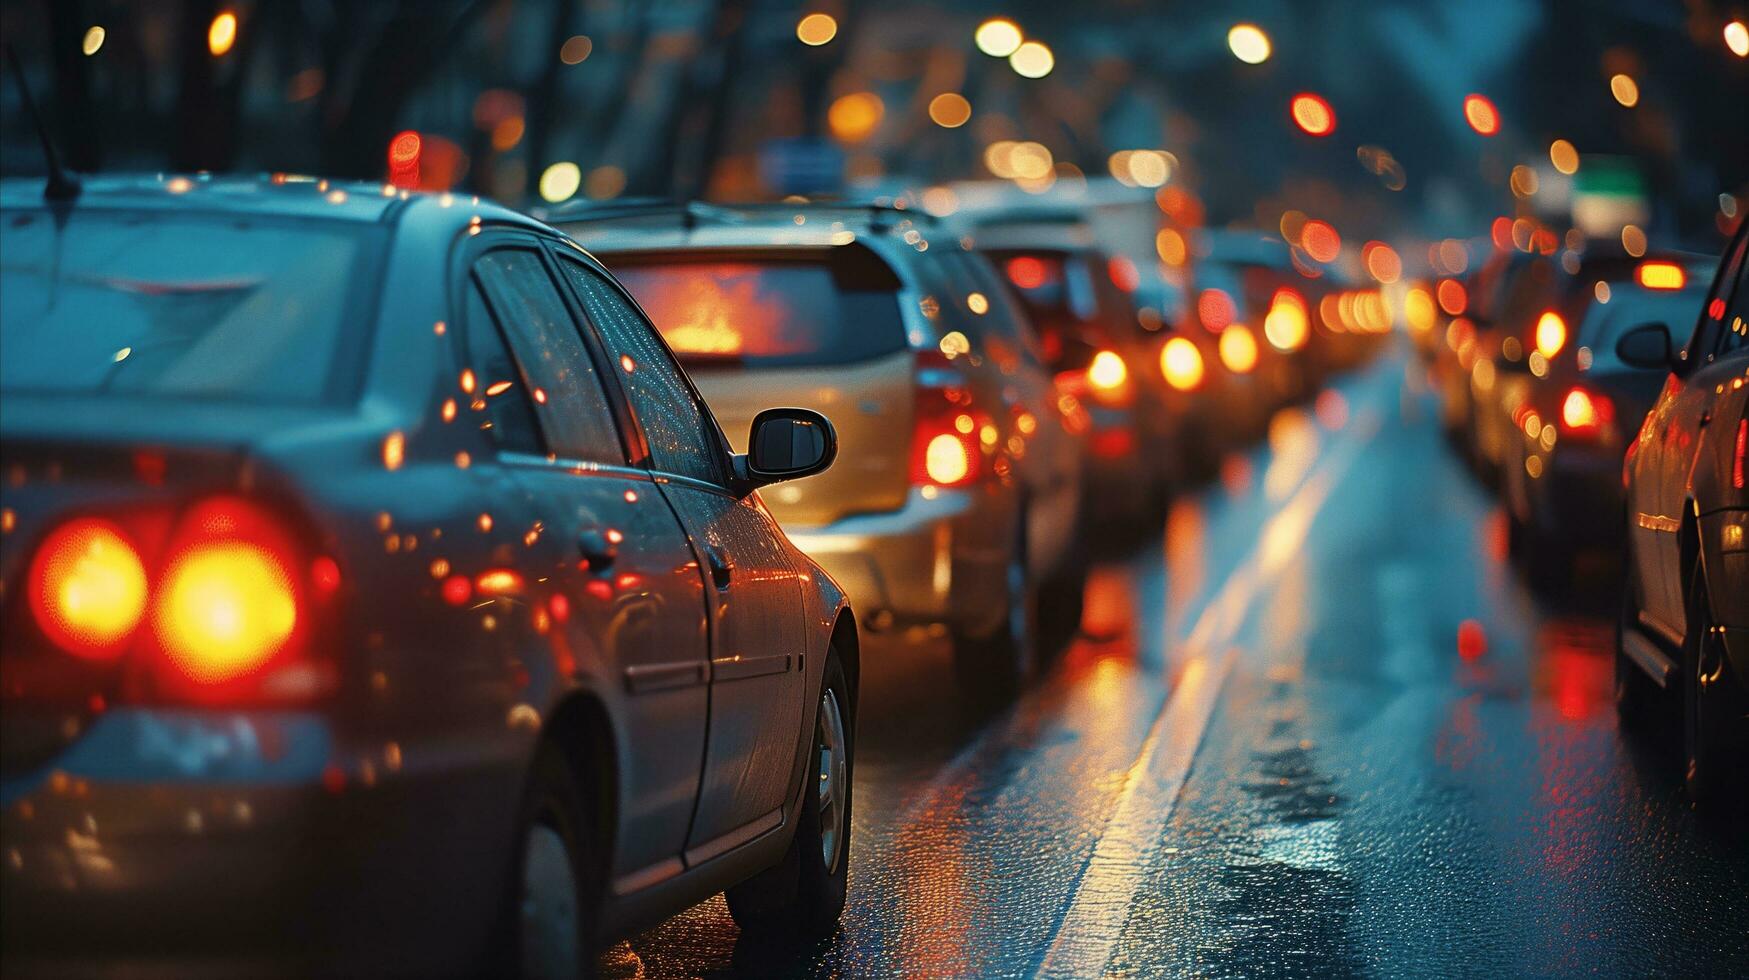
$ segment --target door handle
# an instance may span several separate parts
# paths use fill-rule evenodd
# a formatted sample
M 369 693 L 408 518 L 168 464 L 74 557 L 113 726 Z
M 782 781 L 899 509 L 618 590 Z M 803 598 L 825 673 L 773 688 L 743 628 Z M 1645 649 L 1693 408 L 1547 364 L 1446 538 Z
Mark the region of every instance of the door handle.
M 580 553 L 588 571 L 596 573 L 605 572 L 613 563 L 617 555 L 617 545 L 612 542 L 607 535 L 597 529 L 588 529 L 579 533 L 577 542 Z
M 706 548 L 706 554 L 712 580 L 718 590 L 726 590 L 729 586 L 731 581 L 733 566 L 717 548 Z

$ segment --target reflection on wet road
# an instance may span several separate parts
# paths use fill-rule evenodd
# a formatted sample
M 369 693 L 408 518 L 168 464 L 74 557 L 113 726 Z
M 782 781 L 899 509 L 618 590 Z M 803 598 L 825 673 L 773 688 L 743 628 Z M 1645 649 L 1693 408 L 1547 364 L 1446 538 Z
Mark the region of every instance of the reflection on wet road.
M 997 716 L 977 717 L 956 703 L 942 641 L 924 635 L 883 637 L 865 649 L 851 898 L 838 938 L 796 962 L 775 962 L 745 946 L 719 898 L 616 948 L 602 965 L 607 976 L 955 976 L 1428 973 L 1749 974 L 1749 844 L 1690 812 L 1670 761 L 1621 741 L 1610 702 L 1612 636 L 1605 599 L 1557 612 L 1536 607 L 1505 564 L 1501 523 L 1441 444 L 1416 369 L 1391 358 L 1274 420 L 1267 445 L 1227 463 L 1215 485 L 1174 505 L 1165 540 L 1100 568 L 1091 581 L 1082 636 L 1031 692 Z

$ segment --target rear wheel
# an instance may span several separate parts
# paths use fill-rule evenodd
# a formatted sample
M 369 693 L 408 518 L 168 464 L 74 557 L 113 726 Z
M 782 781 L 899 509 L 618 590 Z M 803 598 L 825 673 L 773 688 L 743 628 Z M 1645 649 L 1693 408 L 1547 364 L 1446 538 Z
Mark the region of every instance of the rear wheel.
M 591 819 L 586 800 L 560 749 L 546 742 L 539 749 L 531 774 L 519 840 L 518 885 L 513 905 L 505 917 L 511 926 L 504 958 L 509 960 L 508 975 L 541 980 L 595 976 L 594 910 L 600 889 L 593 856 Z
M 1686 787 L 1693 802 L 1711 803 L 1726 795 L 1743 791 L 1745 761 L 1740 729 L 1741 708 L 1731 702 L 1738 700 L 1720 635 L 1714 627 L 1706 578 L 1697 563 L 1688 597 L 1688 627 L 1683 650 L 1683 738 Z

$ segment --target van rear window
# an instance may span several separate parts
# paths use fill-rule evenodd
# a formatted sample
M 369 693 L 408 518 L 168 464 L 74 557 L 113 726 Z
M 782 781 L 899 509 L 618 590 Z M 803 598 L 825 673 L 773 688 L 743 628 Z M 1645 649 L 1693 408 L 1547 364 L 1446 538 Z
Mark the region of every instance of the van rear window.
M 765 255 L 722 257 L 655 254 L 606 259 L 613 272 L 643 307 L 678 358 L 690 368 L 806 366 L 848 364 L 904 350 L 908 343 L 897 300 L 897 281 L 889 271 L 867 269 L 867 262 L 841 262 L 829 253 L 801 258 Z

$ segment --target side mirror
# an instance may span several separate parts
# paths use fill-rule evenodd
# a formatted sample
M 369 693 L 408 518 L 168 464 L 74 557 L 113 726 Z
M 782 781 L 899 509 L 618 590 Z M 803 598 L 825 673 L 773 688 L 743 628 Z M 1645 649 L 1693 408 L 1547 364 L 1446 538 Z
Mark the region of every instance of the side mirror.
M 746 477 L 756 485 L 801 478 L 824 471 L 832 464 L 837 452 L 837 435 L 829 420 L 819 413 L 799 408 L 775 408 L 760 412 L 751 423 L 748 442 L 749 452 L 744 458 Z
M 1625 364 L 1631 367 L 1652 370 L 1666 370 L 1675 366 L 1676 361 L 1669 329 L 1664 324 L 1655 322 L 1640 325 L 1629 330 L 1618 339 L 1615 348 L 1616 355 Z

